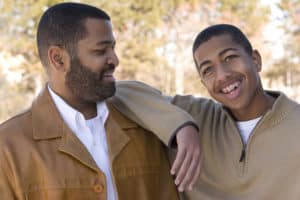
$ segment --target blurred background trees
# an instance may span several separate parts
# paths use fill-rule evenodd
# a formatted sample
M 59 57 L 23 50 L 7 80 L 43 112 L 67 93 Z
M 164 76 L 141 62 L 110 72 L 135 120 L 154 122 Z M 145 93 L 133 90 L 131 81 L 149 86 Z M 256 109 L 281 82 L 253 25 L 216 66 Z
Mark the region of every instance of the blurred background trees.
M 299 56 L 300 25 L 299 20 L 300 0 L 278 0 L 272 7 L 260 0 L 129 0 L 83 0 L 79 2 L 91 4 L 103 9 L 108 12 L 112 19 L 117 43 L 117 50 L 120 60 L 120 66 L 117 71 L 118 80 L 127 79 L 133 79 L 146 82 L 169 94 L 180 93 L 191 93 L 206 96 L 205 91 L 201 85 L 192 58 L 191 47 L 194 39 L 198 32 L 209 25 L 220 23 L 231 23 L 241 28 L 251 40 L 255 48 L 259 49 L 265 62 L 263 75 L 265 86 L 275 89 L 283 89 L 287 92 L 290 92 L 292 97 L 297 98 L 297 90 L 300 80 L 298 65 L 300 61 Z M 55 0 L 0 0 L 0 122 L 27 107 L 45 84 L 46 78 L 37 53 L 35 38 L 38 21 L 43 12 L 50 6 L 63 1 Z M 281 32 L 280 37 L 270 40 L 268 32 Z M 274 9 L 281 14 L 279 18 L 272 17 Z M 282 54 L 274 54 L 274 48 L 283 49 Z M 270 26 L 276 21 L 276 26 Z
M 282 12 L 282 13 L 279 19 L 280 23 L 279 22 L 278 26 L 281 32 L 281 36 L 280 40 L 283 49 L 282 56 L 274 61 L 273 66 L 268 69 L 265 74 L 268 81 L 271 88 L 277 88 L 286 92 L 293 98 L 299 101 L 300 99 L 300 67 L 299 69 L 300 61 L 300 0 L 282 0 L 278 3 L 278 7 Z

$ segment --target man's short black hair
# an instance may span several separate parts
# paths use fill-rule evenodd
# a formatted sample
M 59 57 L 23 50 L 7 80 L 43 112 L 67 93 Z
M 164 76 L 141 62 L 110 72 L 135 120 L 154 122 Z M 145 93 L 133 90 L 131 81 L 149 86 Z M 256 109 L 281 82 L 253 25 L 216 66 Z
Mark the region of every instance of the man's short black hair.
M 228 24 L 218 24 L 209 27 L 200 32 L 197 36 L 193 44 L 193 55 L 199 46 L 210 39 L 215 36 L 225 35 L 229 35 L 231 37 L 232 41 L 238 44 L 243 47 L 246 52 L 250 55 L 252 55 L 252 53 L 253 49 L 251 44 L 243 32 L 238 28 L 232 25 Z
M 66 49 L 72 57 L 76 51 L 76 46 L 78 41 L 86 36 L 87 32 L 84 23 L 87 18 L 94 18 L 106 20 L 110 21 L 110 17 L 102 10 L 92 6 L 84 4 L 78 3 L 61 3 L 53 6 L 48 9 L 42 16 L 38 26 L 37 33 L 37 43 L 39 55 L 42 62 L 44 66 L 48 66 L 47 58 L 47 54 L 48 48 L 52 45 L 56 45 Z

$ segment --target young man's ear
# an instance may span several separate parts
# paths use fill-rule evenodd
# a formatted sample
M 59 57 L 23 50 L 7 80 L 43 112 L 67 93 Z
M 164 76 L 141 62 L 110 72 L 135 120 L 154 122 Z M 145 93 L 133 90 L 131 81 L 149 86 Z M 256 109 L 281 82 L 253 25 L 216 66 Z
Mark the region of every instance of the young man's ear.
M 53 46 L 55 45 L 51 46 L 50 46 L 48 50 L 48 56 L 49 64 L 52 69 L 53 70 L 57 71 L 66 72 L 68 68 L 69 59 L 69 55 L 65 49 L 58 46 Z
M 253 50 L 252 54 L 252 58 L 256 68 L 257 68 L 257 71 L 260 72 L 262 68 L 262 61 L 260 53 L 259 54 L 258 50 Z

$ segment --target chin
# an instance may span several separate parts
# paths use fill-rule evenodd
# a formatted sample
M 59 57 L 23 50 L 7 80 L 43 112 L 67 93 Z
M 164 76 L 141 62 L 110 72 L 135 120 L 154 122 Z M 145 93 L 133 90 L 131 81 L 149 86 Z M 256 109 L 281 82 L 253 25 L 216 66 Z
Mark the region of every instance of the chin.
M 107 90 L 103 90 L 97 94 L 100 94 L 96 96 L 97 101 L 102 101 L 107 99 L 115 95 L 116 89 L 114 86 L 112 89 L 111 87 L 108 91 L 108 88 Z

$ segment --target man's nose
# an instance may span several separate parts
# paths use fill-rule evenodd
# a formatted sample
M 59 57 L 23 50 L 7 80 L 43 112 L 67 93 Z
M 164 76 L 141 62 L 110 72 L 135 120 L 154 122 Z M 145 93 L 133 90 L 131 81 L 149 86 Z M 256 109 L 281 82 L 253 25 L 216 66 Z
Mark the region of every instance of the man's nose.
M 113 64 L 116 68 L 119 64 L 119 59 L 115 51 L 113 50 L 110 55 L 108 59 L 108 64 Z

